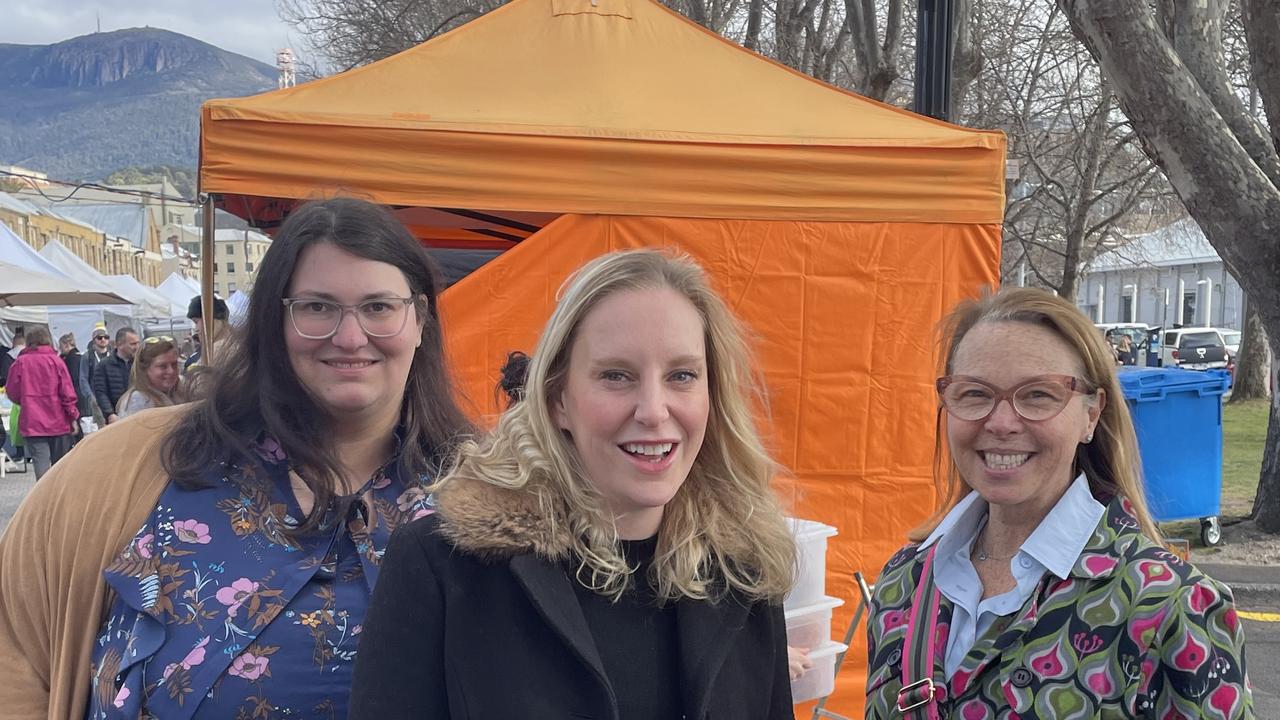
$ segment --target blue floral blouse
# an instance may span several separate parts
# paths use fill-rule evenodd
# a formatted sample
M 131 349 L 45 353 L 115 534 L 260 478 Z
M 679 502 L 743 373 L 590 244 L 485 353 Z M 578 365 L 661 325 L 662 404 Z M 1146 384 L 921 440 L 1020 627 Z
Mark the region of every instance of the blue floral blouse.
M 290 487 L 288 460 L 277 442 L 267 438 L 254 446 L 266 468 L 254 467 L 221 466 L 210 473 L 211 487 L 189 492 L 170 483 L 146 523 L 103 574 L 115 598 L 99 634 L 93 656 L 93 686 L 86 718 L 216 718 L 220 719 L 345 718 L 358 637 L 386 544 L 395 527 L 432 512 L 427 475 L 402 482 L 393 459 L 353 496 L 345 517 L 328 518 L 322 532 L 296 537 L 282 532 L 302 516 Z

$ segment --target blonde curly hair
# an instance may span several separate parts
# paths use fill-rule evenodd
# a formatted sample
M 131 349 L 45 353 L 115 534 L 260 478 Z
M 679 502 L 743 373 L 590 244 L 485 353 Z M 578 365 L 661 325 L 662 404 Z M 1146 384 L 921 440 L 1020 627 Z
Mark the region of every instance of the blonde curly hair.
M 685 482 L 665 508 L 651 571 L 658 597 L 664 600 L 713 598 L 731 588 L 750 598 L 780 602 L 792 585 L 795 569 L 795 546 L 769 482 L 778 470 L 759 437 L 752 415 L 752 397 L 764 400 L 739 323 L 711 288 L 704 271 L 689 258 L 650 250 L 614 252 L 588 263 L 570 278 L 530 360 L 524 398 L 502 415 L 492 433 L 462 446 L 453 466 L 433 489 L 464 479 L 532 493 L 549 531 L 571 537 L 579 582 L 601 594 L 617 598 L 627 586 L 632 571 L 622 553 L 614 521 L 596 489 L 584 476 L 575 448 L 553 419 L 553 401 L 562 390 L 576 332 L 584 317 L 607 296 L 630 290 L 671 288 L 688 299 L 702 318 L 705 335 L 710 404 L 705 440 Z

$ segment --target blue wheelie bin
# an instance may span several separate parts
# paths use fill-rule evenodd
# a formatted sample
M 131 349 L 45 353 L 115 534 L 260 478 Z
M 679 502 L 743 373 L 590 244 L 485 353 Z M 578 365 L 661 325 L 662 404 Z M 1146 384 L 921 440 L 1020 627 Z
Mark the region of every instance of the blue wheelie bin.
M 1173 368 L 1127 367 L 1119 370 L 1119 380 L 1135 425 L 1142 462 L 1147 501 L 1156 521 L 1200 519 L 1201 537 L 1206 546 L 1216 545 L 1222 539 L 1219 519 L 1222 485 L 1222 397 L 1232 382 L 1227 370 L 1192 371 Z

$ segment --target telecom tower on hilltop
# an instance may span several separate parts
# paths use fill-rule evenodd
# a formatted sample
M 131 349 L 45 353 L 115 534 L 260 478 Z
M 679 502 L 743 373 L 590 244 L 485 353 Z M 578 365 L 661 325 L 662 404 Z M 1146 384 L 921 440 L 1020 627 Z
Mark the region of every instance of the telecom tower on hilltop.
M 284 88 L 296 86 L 296 63 L 294 53 L 291 48 L 278 49 L 276 54 L 278 73 L 278 88 Z

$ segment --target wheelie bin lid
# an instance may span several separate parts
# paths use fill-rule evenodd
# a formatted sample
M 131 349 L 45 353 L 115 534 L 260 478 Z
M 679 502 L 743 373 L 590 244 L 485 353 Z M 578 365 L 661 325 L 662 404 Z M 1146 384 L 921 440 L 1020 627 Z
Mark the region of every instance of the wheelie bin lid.
M 1136 401 L 1160 401 L 1169 393 L 1195 392 L 1202 396 L 1223 395 L 1231 385 L 1231 376 L 1229 371 L 1222 369 L 1196 371 L 1174 368 L 1128 367 L 1118 369 L 1118 376 L 1125 399 Z

